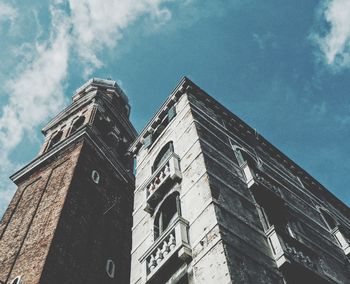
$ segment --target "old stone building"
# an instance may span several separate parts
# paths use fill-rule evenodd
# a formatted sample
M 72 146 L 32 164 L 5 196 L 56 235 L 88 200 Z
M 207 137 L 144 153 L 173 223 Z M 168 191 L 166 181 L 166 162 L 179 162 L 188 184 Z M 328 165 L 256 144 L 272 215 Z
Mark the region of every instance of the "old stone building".
M 136 284 L 181 283 L 350 283 L 350 209 L 302 169 L 241 120 L 187 78 L 183 78 L 138 137 L 128 118 L 130 110 L 126 96 L 113 80 L 92 79 L 76 91 L 71 105 L 55 117 L 43 130 L 46 139 L 39 156 L 11 177 L 18 189 L 3 218 L 0 227 L 0 283 L 12 284 L 29 283 L 128 283 Z
M 131 283 L 345 283 L 350 283 L 349 252 L 350 209 L 335 197 L 307 173 L 246 124 L 189 80 L 184 78 L 130 147 L 136 158 L 136 181 L 134 197 L 131 262 Z

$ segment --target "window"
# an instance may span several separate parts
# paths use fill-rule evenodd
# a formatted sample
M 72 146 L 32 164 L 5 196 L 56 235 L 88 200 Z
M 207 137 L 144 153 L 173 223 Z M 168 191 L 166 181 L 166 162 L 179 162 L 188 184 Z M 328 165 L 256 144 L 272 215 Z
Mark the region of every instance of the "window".
M 344 251 L 346 255 L 350 255 L 350 239 L 350 235 L 347 229 L 339 223 L 336 219 L 332 217 L 330 213 L 325 210 L 326 209 L 319 208 L 319 210 L 324 221 L 328 227 L 331 233 L 336 240 L 337 242 Z
M 112 126 L 108 117 L 106 118 L 105 119 L 103 115 L 98 115 L 96 120 L 95 121 L 95 128 L 99 131 L 102 136 L 102 137 L 106 137 L 111 130 L 112 130 Z
M 322 216 L 324 221 L 330 230 L 332 230 L 336 228 L 337 227 L 337 223 L 335 219 L 325 210 L 321 208 L 320 207 L 321 216 Z
M 165 159 L 166 161 L 174 151 L 173 148 L 173 144 L 172 142 L 168 142 L 161 150 L 157 156 L 153 164 L 152 168 L 152 172 L 156 171 L 159 167 L 160 166 L 164 163 Z
M 254 174 L 252 170 L 253 166 L 257 163 L 254 160 L 247 152 L 240 148 L 231 144 L 239 166 L 240 166 L 244 174 L 248 187 L 248 188 L 252 186 L 254 183 Z
M 263 192 L 255 192 L 254 195 L 256 202 L 257 202 L 264 229 L 267 230 L 272 226 L 285 232 L 289 234 L 290 236 L 295 237 L 294 231 L 290 221 L 290 217 L 285 207 L 283 202 L 277 199 L 273 194 L 268 194 L 267 192 Z
M 115 277 L 115 264 L 113 260 L 109 259 L 108 258 L 106 265 L 106 272 L 109 277 L 110 278 L 114 279 Z
M 61 139 L 63 134 L 63 133 L 64 132 L 60 131 L 54 135 L 51 139 L 50 143 L 49 144 L 48 150 L 55 146 Z
M 12 280 L 11 283 L 12 284 L 20 284 L 21 282 L 21 276 L 18 276 Z
M 143 143 L 145 148 L 149 148 L 152 144 L 160 135 L 164 130 L 166 127 L 170 122 L 176 115 L 176 110 L 175 106 L 171 106 L 166 115 L 156 127 L 153 132 L 154 133 L 148 133 L 144 138 L 144 139 Z
M 92 171 L 92 175 L 91 177 L 94 183 L 99 184 L 100 177 L 99 173 L 95 170 Z
M 70 133 L 71 134 L 72 134 L 76 131 L 84 124 L 85 120 L 85 116 L 81 116 L 76 120 L 75 120 L 71 128 Z
M 156 240 L 173 222 L 180 214 L 180 203 L 179 194 L 180 193 L 176 192 L 166 198 L 160 207 L 155 217 L 154 226 L 154 236 Z

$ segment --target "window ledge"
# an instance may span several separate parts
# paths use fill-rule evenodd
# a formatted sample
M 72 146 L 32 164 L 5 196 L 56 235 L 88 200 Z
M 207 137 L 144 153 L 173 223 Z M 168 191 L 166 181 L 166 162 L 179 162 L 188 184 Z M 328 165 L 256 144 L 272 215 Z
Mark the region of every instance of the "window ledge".
M 165 185 L 182 179 L 182 175 L 180 169 L 180 163 L 179 158 L 176 154 L 172 153 L 166 161 L 154 172 L 150 178 L 143 187 L 146 197 L 146 205 L 144 208 L 145 211 L 152 214 L 157 203 L 165 194 L 167 191 Z

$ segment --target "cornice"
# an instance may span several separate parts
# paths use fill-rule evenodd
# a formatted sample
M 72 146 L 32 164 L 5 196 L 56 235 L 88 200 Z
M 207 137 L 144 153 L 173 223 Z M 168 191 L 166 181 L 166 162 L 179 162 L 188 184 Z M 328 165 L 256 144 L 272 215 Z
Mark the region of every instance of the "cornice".
M 299 177 L 306 186 L 310 192 L 316 191 L 315 192 L 326 198 L 348 218 L 350 218 L 350 209 L 340 200 L 305 170 L 284 154 L 253 128 L 247 124 L 219 102 L 186 77 L 183 77 L 170 95 L 157 112 L 148 123 L 130 147 L 129 150 L 135 155 L 142 145 L 142 140 L 152 125 L 170 102 L 174 99 L 178 99 L 185 93 L 190 94 L 200 99 L 211 106 L 213 110 L 221 115 L 225 119 L 234 121 L 239 126 L 240 132 L 254 137 L 254 145 L 249 145 L 254 149 L 259 146 L 270 155 L 287 168 L 294 174 Z M 191 108 L 194 106 L 191 103 Z
M 149 131 L 151 127 L 158 119 L 158 118 L 171 102 L 175 100 L 176 101 L 185 93 L 186 87 L 192 84 L 194 84 L 186 77 L 182 77 L 182 78 L 178 84 L 167 99 L 166 100 L 161 106 L 155 115 L 154 115 L 143 129 L 139 135 L 131 145 L 128 150 L 134 154 L 139 150 L 142 145 L 142 140 L 146 135 Z
M 86 139 L 99 151 L 108 162 L 118 173 L 121 178 L 128 184 L 133 185 L 134 183 L 134 177 L 131 173 L 126 171 L 122 165 L 115 159 L 106 153 L 98 144 L 95 140 L 95 135 L 88 126 L 85 126 L 53 147 L 51 150 L 37 157 L 28 164 L 22 168 L 12 175 L 10 177 L 11 180 L 18 185 L 19 181 L 26 177 L 27 175 L 31 173 L 39 167 L 48 162 L 60 153 L 65 149 L 81 138 Z
M 88 104 L 92 102 L 92 101 L 97 95 L 97 91 L 92 91 L 90 94 L 86 95 L 83 99 L 75 101 L 60 112 L 44 127 L 43 127 L 41 131 L 45 135 L 47 131 L 65 118 L 67 117 L 77 110 Z

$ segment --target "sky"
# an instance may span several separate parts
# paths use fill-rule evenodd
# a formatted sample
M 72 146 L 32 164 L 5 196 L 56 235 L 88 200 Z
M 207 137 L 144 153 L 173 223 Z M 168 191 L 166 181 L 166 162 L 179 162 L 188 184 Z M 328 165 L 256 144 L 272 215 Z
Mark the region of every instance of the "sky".
M 345 203 L 350 206 L 350 149 L 349 145 L 350 131 L 350 0 L 295 0 L 291 1 L 269 0 L 215 0 L 47 0 L 0 0 L 0 180 L 0 216 L 3 214 L 14 193 L 15 187 L 8 177 L 36 156 L 43 141 L 40 129 L 57 113 L 70 103 L 71 97 L 75 90 L 91 77 L 110 78 L 117 81 L 128 96 L 132 108 L 131 121 L 139 132 L 145 125 L 179 81 L 185 75 L 227 107 L 308 172 Z

